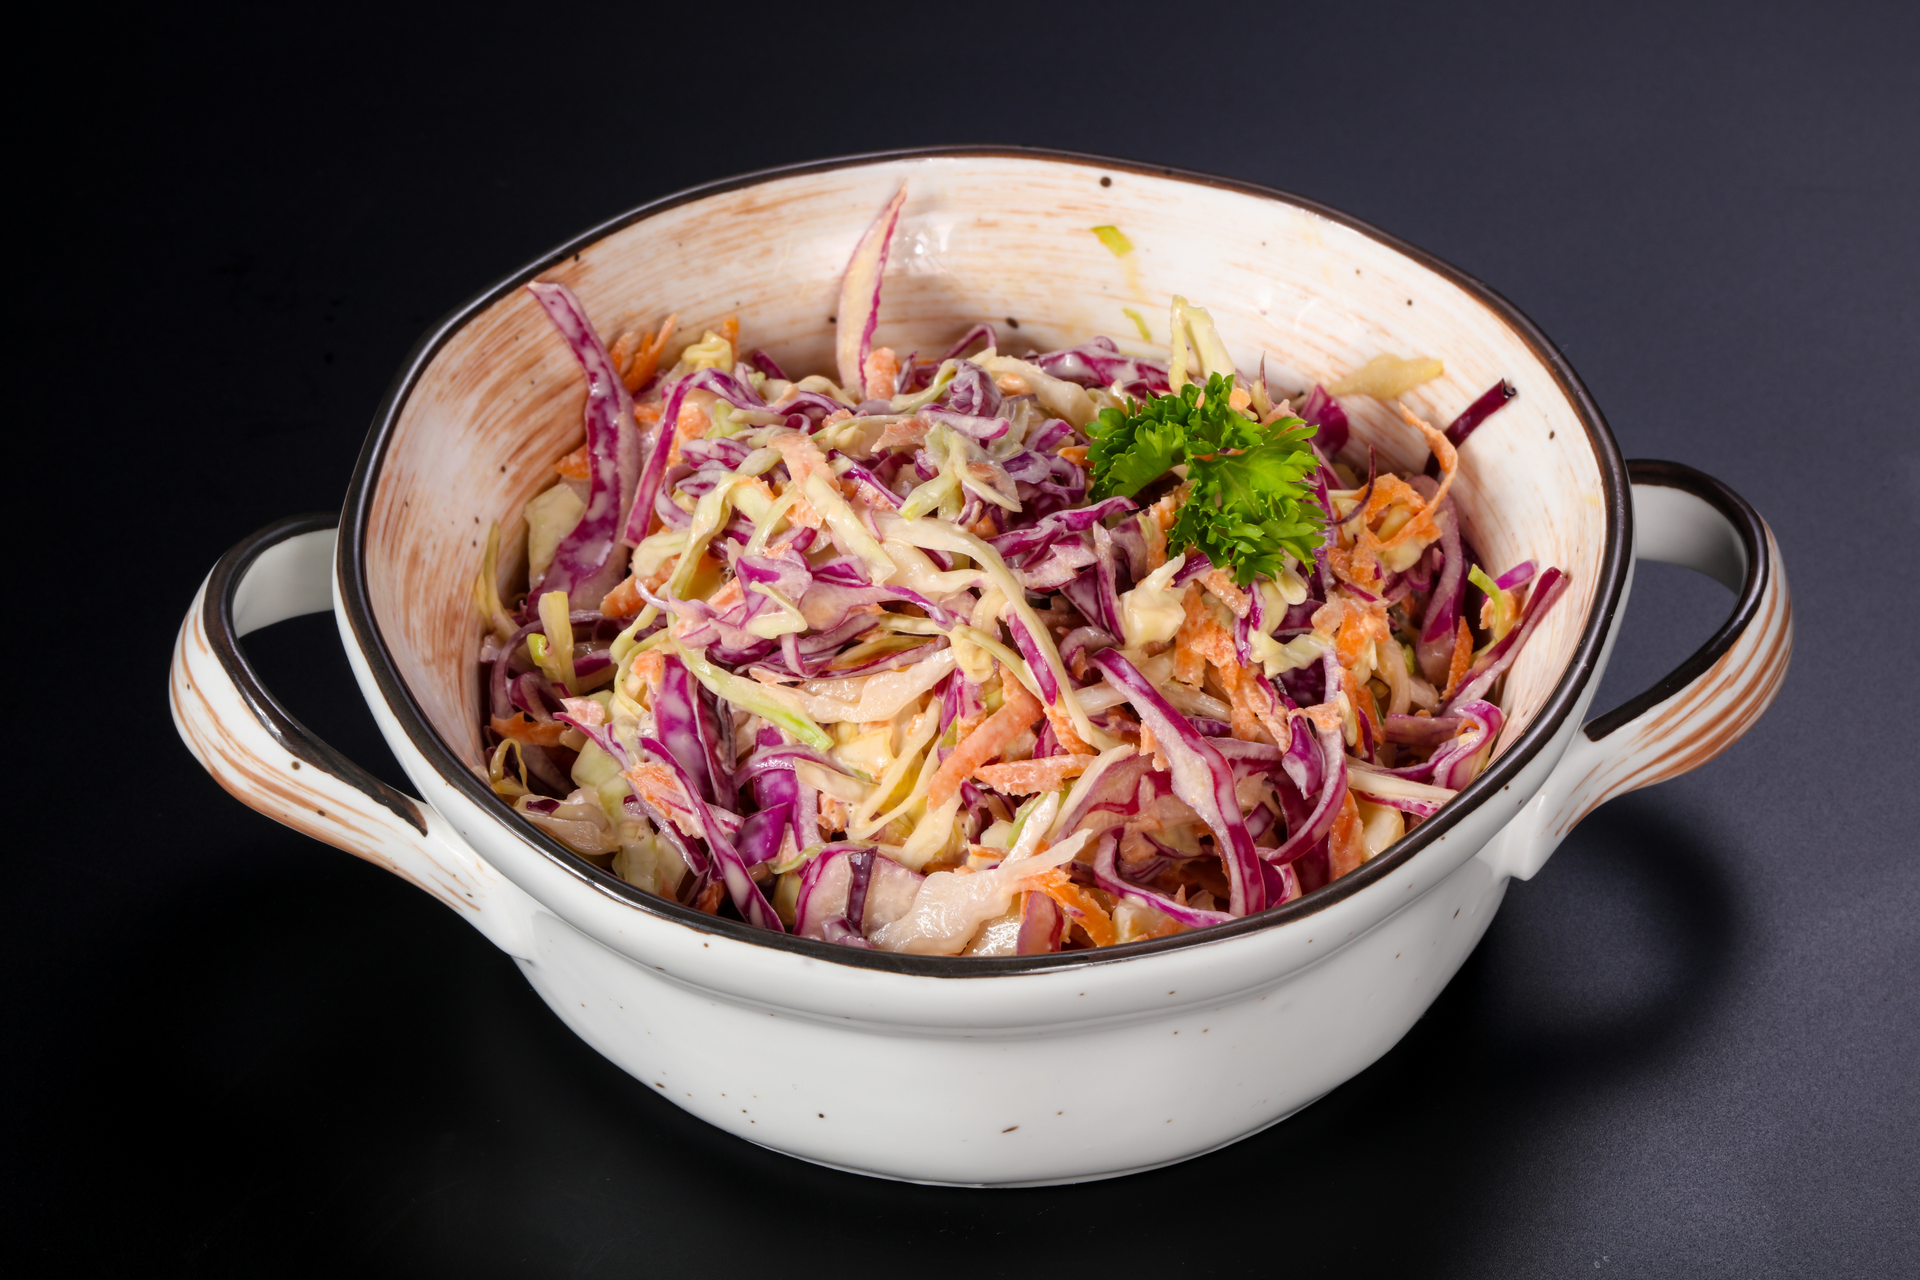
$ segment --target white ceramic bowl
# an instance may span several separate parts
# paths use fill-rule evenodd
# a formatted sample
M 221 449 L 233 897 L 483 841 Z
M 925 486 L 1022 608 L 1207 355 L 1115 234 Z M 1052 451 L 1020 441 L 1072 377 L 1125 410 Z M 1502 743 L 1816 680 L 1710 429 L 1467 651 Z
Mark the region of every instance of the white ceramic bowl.
M 379 410 L 340 517 L 278 523 L 236 547 L 213 571 L 182 626 L 170 680 L 181 735 L 208 770 L 245 804 L 406 877 L 462 914 L 512 957 L 564 1022 L 649 1089 L 731 1133 L 811 1161 L 885 1177 L 964 1185 L 1025 1185 L 1104 1177 L 1178 1161 L 1248 1136 L 1301 1108 L 1376 1060 L 1410 1028 L 1482 937 L 1511 877 L 1530 878 L 1576 821 L 1606 798 L 1698 766 L 1738 738 L 1773 698 L 1790 655 L 1790 602 L 1772 535 L 1748 506 L 1715 481 L 1672 463 L 1623 463 L 1597 408 L 1550 343 L 1509 304 L 1458 271 L 1337 211 L 1247 184 L 1083 156 L 984 147 L 861 157 L 754 174 L 657 201 L 585 235 L 487 289 L 421 340 Z M 910 191 L 888 272 L 880 338 L 897 349 L 939 350 L 980 317 L 1039 350 L 1131 329 L 1130 307 L 1161 329 L 1170 293 L 1205 301 L 1234 356 L 1300 385 L 1339 376 L 1380 352 L 1443 356 L 1447 373 L 1407 397 L 1430 420 L 1445 421 L 1502 376 L 1520 393 L 1470 439 L 1454 491 L 1470 538 L 1496 565 L 1529 558 L 1568 570 L 1573 584 L 1506 678 L 1507 725 L 1488 770 L 1435 818 L 1361 869 L 1298 901 L 1225 927 L 1095 952 L 997 959 L 898 956 L 773 935 L 651 897 L 597 870 L 515 817 L 484 785 L 477 723 L 479 630 L 468 592 L 488 522 L 508 529 L 582 431 L 583 386 L 575 364 L 522 284 L 537 278 L 570 284 L 604 331 L 676 309 L 690 334 L 730 312 L 790 370 L 831 369 L 833 302 L 851 245 L 903 181 Z M 313 738 L 260 686 L 236 640 L 254 627 L 331 607 L 366 700 L 420 798 L 396 793 Z M 1734 616 L 1695 658 L 1634 702 L 1582 729 L 1626 600 L 1635 554 L 1706 571 L 1740 593 Z M 1351 405 L 1357 438 L 1398 468 L 1418 467 L 1425 452 L 1384 408 Z M 1088 230 L 1116 224 L 1138 248 L 1118 260 Z M 1141 1077 L 1206 1082 L 1149 1099 Z

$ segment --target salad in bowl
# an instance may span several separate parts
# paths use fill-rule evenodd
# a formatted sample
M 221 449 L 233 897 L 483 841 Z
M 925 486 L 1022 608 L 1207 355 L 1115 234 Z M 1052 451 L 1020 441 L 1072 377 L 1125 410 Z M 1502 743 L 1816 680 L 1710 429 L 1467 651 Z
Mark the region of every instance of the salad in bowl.
M 491 529 L 472 593 L 483 622 L 481 723 L 491 787 L 526 821 L 632 886 L 746 924 L 858 948 L 936 955 L 1025 955 L 1093 948 L 1203 929 L 1288 903 L 1354 871 L 1431 817 L 1482 770 L 1503 727 L 1501 678 L 1568 585 L 1558 567 L 1487 564 L 1466 539 L 1450 493 L 1468 436 L 1515 394 L 1504 379 L 1436 427 L 1397 400 L 1444 371 L 1441 358 L 1384 354 L 1328 385 L 1276 386 L 1261 352 L 1228 352 L 1205 308 L 1171 297 L 1166 346 L 1100 336 L 1063 350 L 1029 351 L 968 316 L 940 355 L 884 346 L 879 286 L 906 191 L 903 186 L 858 244 L 841 285 L 832 370 L 788 370 L 751 343 L 753 316 L 732 316 L 669 356 L 677 320 L 605 337 L 565 284 L 526 285 L 569 347 L 587 384 L 584 442 L 554 462 L 554 483 L 525 505 L 525 585 L 503 593 L 499 528 Z M 1350 444 L 1345 400 L 1392 401 L 1428 463 L 1404 475 Z M 1125 237 L 1103 226 L 1090 230 L 1121 253 Z

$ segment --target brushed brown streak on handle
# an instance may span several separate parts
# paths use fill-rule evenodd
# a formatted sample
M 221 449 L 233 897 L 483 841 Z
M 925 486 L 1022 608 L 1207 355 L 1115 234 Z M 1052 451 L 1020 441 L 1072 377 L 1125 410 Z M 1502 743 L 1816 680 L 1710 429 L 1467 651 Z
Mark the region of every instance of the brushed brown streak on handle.
M 1770 705 L 1783 682 L 1792 652 L 1792 605 L 1780 564 L 1778 547 L 1769 528 L 1767 546 L 1770 576 L 1761 610 L 1743 636 L 1703 677 L 1661 706 L 1635 728 L 1630 751 L 1594 765 L 1572 790 L 1581 800 L 1563 821 L 1559 833 L 1563 836 L 1602 803 L 1617 796 L 1696 770 L 1728 749 L 1746 733 Z M 1616 768 L 1626 770 L 1620 778 L 1608 779 L 1605 775 Z
M 169 691 L 174 716 L 217 784 L 242 803 L 292 829 L 351 854 L 396 875 L 449 906 L 471 912 L 479 910 L 475 902 L 434 881 L 412 874 L 380 850 L 383 843 L 403 840 L 421 848 L 433 866 L 455 884 L 462 878 L 428 853 L 428 841 L 381 810 L 370 812 L 355 808 L 348 797 L 329 795 L 266 766 L 262 757 L 236 736 L 192 675 L 190 651 L 211 664 L 218 662 L 201 624 L 203 613 L 197 602 L 181 632 L 170 674 Z M 232 714 L 247 714 L 238 697 Z

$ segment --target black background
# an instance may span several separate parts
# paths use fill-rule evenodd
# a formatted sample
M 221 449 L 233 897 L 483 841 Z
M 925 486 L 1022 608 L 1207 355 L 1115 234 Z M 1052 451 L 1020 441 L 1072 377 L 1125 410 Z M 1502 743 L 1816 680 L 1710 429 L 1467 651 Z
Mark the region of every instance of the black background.
M 1916 787 L 1916 539 L 1920 539 L 1920 34 L 1913 6 L 1221 5 L 1125 9 L 896 5 L 762 14 L 703 5 L 355 15 L 322 6 L 222 21 L 73 11 L 69 28 L 13 47 L 15 74 L 53 77 L 12 113 L 17 239 L 9 415 L 29 452 L 18 477 L 11 811 L 30 825 L 7 851 L 6 1246 L 18 1274 L 718 1275 L 810 1266 L 923 1274 L 1910 1275 L 1920 1255 L 1920 865 L 1906 808 Z M 1697 774 L 1604 806 L 1507 903 L 1478 952 L 1407 1040 L 1373 1068 L 1288 1123 L 1212 1157 L 1114 1183 L 977 1193 L 901 1186 L 815 1169 L 719 1134 L 670 1107 L 570 1036 L 478 933 L 401 882 L 246 811 L 207 780 L 173 736 L 162 688 L 171 637 L 200 577 L 228 545 L 275 516 L 337 506 L 376 399 L 418 333 L 481 286 L 584 227 L 685 185 L 775 164 L 901 145 L 1026 142 L 1188 167 L 1290 189 L 1350 211 L 1449 259 L 1511 298 L 1561 344 L 1608 416 L 1626 454 L 1685 460 L 1730 482 L 1773 523 L 1794 589 L 1799 650 L 1779 702 L 1742 743 Z M 263 631 L 250 647 L 295 713 L 369 767 L 394 775 L 323 617 Z M 1687 571 L 1646 566 L 1597 711 L 1646 686 L 1718 625 L 1730 594 Z M 1142 1095 L 1209 1084 L 1142 1077 Z

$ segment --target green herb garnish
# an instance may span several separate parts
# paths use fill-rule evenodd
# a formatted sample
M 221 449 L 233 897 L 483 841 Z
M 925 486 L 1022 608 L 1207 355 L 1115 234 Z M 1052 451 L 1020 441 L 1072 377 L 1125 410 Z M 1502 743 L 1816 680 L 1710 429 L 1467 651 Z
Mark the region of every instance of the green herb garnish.
M 1199 550 L 1244 588 L 1258 575 L 1280 576 L 1287 553 L 1305 563 L 1321 543 L 1326 518 L 1304 481 L 1318 470 L 1318 459 L 1306 445 L 1318 429 L 1293 416 L 1263 425 L 1230 407 L 1232 381 L 1213 373 L 1203 391 L 1196 383 L 1144 403 L 1129 400 L 1126 411 L 1105 408 L 1088 427 L 1094 499 L 1134 495 L 1177 465 L 1185 464 L 1192 491 L 1168 533 L 1169 551 Z

